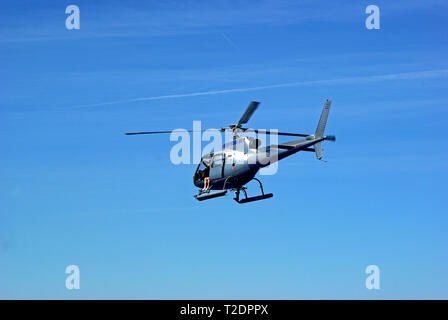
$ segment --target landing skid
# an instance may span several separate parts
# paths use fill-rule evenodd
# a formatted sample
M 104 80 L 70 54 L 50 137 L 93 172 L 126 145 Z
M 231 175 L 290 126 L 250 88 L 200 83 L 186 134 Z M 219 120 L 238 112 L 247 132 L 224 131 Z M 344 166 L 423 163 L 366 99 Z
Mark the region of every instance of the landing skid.
M 228 190 L 218 190 L 220 191 L 208 192 L 202 192 L 197 195 L 193 196 L 199 201 L 201 201 L 214 198 L 219 197 L 226 195 L 227 191 Z
M 241 204 L 266 199 L 273 197 L 272 193 L 265 194 L 263 188 L 261 181 L 256 178 L 252 178 L 259 183 L 262 194 L 257 196 L 249 197 L 247 196 L 246 187 L 242 186 L 232 190 L 236 190 L 236 195 L 234 199 L 237 202 Z M 227 189 L 215 191 L 199 191 L 199 194 L 194 196 L 198 201 L 202 201 L 223 196 L 227 194 Z M 240 192 L 243 191 L 245 197 L 242 199 L 240 199 Z
M 262 194 L 257 196 L 249 197 L 247 195 L 246 188 L 244 187 L 240 187 L 236 189 L 236 197 L 233 199 L 237 202 L 241 204 L 265 199 L 273 197 L 272 193 L 265 194 L 264 192 L 262 183 L 256 178 L 252 179 L 255 180 L 260 184 L 260 187 Z M 239 197 L 241 189 L 244 193 L 245 197 L 244 199 L 240 199 Z

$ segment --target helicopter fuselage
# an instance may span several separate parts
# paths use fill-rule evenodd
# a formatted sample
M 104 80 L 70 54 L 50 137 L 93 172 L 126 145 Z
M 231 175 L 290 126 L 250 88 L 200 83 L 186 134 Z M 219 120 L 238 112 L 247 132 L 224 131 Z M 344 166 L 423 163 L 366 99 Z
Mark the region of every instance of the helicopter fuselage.
M 204 181 L 200 171 L 204 170 L 206 165 L 210 166 L 209 171 L 210 189 L 214 190 L 233 189 L 240 188 L 252 180 L 260 169 L 300 151 L 315 151 L 309 147 L 327 139 L 327 137 L 322 137 L 316 138 L 313 134 L 303 139 L 291 141 L 276 145 L 260 148 L 259 143 L 252 143 L 256 139 L 245 137 L 239 138 L 228 144 L 224 145 L 222 150 L 206 155 L 202 158 L 200 163 L 197 168 L 193 179 L 195 187 L 204 188 Z

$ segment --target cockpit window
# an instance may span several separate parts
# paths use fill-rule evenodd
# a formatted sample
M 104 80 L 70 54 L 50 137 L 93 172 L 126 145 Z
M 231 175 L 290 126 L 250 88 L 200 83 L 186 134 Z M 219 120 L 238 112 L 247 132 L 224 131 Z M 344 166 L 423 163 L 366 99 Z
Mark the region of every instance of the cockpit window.
M 211 156 L 210 154 L 203 157 L 202 157 L 200 162 L 195 173 L 194 177 L 194 181 L 201 180 L 203 179 L 209 170 L 206 170 L 212 160 Z
M 212 159 L 211 155 L 206 155 L 204 156 L 203 156 L 199 165 L 199 169 L 202 170 L 206 168 L 206 166 L 209 166 L 212 161 Z

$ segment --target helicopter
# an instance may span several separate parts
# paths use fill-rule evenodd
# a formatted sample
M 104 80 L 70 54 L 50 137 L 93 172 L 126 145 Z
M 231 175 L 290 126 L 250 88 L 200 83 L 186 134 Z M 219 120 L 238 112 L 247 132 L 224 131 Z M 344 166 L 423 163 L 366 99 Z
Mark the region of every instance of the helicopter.
M 259 170 L 275 162 L 290 156 L 300 151 L 313 152 L 318 160 L 322 160 L 322 141 L 335 141 L 336 137 L 332 135 L 325 136 L 324 132 L 331 104 L 330 100 L 326 99 L 317 127 L 314 134 L 307 134 L 251 129 L 243 127 L 250 119 L 261 102 L 252 101 L 247 108 L 237 123 L 218 129 L 209 129 L 200 131 L 214 130 L 221 132 L 232 131 L 232 140 L 224 144 L 220 150 L 212 152 L 202 157 L 193 176 L 193 182 L 196 187 L 201 188 L 194 197 L 200 201 L 225 196 L 229 190 L 236 192 L 234 200 L 240 204 L 267 199 L 273 197 L 273 193 L 265 193 L 261 181 L 255 177 Z M 241 136 L 247 132 L 259 134 L 302 137 L 299 139 L 261 147 L 261 141 L 255 137 Z M 253 180 L 258 181 L 262 194 L 248 198 L 246 185 Z M 174 131 L 147 131 L 143 132 L 129 132 L 124 134 L 132 135 L 170 133 Z M 204 188 L 206 178 L 208 178 L 208 188 Z M 240 198 L 241 190 L 244 194 L 244 198 Z M 192 133 L 193 130 L 186 130 Z

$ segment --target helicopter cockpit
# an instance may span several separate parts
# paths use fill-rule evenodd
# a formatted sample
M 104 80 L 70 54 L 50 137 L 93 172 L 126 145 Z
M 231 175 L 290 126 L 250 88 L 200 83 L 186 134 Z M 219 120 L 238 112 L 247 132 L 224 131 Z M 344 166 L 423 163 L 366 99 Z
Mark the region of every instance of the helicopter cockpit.
M 212 161 L 213 153 L 212 154 L 208 154 L 203 156 L 195 172 L 194 177 L 194 183 L 195 185 L 203 181 L 205 177 L 209 176 L 210 169 Z

